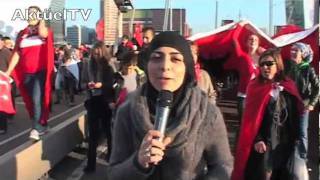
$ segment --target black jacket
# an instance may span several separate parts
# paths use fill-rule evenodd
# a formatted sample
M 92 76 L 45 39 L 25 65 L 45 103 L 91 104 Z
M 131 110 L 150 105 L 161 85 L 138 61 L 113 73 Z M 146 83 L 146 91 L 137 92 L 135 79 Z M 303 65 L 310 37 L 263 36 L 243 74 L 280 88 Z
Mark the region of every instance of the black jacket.
M 305 106 L 309 105 L 314 106 L 315 106 L 318 101 L 319 97 L 319 80 L 317 75 L 313 67 L 309 65 L 304 66 L 298 65 L 294 62 L 290 60 L 287 60 L 285 64 L 285 72 L 291 79 L 295 81 L 296 84 Z

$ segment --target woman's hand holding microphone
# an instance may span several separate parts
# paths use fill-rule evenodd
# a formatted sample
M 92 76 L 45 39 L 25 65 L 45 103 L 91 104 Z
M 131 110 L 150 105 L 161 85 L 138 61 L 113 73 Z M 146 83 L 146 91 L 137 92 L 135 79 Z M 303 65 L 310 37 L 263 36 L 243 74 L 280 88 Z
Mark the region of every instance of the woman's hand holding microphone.
M 159 132 L 161 131 L 153 130 L 149 130 L 147 134 L 145 136 L 142 142 L 138 151 L 138 161 L 141 166 L 147 169 L 148 168 L 152 165 L 156 165 L 163 159 L 167 145 L 171 143 L 171 139 L 170 137 L 166 137 L 161 141 L 157 139 L 161 138 L 160 139 L 164 136 Z

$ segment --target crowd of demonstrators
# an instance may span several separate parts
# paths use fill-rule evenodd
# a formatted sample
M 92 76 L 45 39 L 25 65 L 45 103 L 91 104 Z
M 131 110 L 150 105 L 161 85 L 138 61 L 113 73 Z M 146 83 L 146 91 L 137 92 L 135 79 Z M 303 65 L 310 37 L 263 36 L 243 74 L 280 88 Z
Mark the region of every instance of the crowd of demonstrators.
M 211 102 L 215 104 L 216 102 L 216 98 L 217 94 L 216 91 L 213 86 L 214 82 L 206 71 L 199 66 L 201 66 L 199 60 L 198 62 L 199 51 L 199 47 L 193 42 L 189 42 L 191 47 L 191 51 L 192 53 L 195 66 L 195 73 L 198 87 L 202 90 L 207 93 L 208 96 L 210 101 Z
M 303 111 L 303 105 L 297 88 L 292 80 L 285 76 L 284 71 L 284 67 L 279 49 L 269 49 L 261 55 L 258 62 L 260 73 L 248 86 L 246 104 L 244 111 L 239 140 L 237 148 L 232 180 L 253 179 L 294 179 L 293 177 L 300 179 L 304 179 L 298 173 L 302 172 L 303 164 L 298 168 L 298 172 L 295 172 L 296 168 L 288 168 L 292 162 L 296 163 L 296 156 L 295 152 L 296 142 L 299 138 L 299 131 L 300 125 L 299 118 Z
M 231 173 L 233 161 L 229 147 L 226 129 L 222 116 L 218 108 L 208 100 L 208 96 L 196 86 L 194 67 L 194 63 L 190 47 L 187 41 L 181 36 L 174 32 L 163 32 L 156 36 L 150 45 L 150 56 L 147 61 L 147 66 L 146 73 L 148 78 L 146 83 L 142 87 L 130 94 L 126 101 L 119 109 L 116 116 L 113 138 L 113 145 L 108 172 L 109 179 L 164 179 L 168 180 L 179 179 L 228 179 Z M 166 133 L 162 135 L 159 131 L 153 130 L 154 126 L 158 94 L 164 90 L 169 91 L 173 93 L 173 100 L 170 114 L 169 115 Z M 164 139 L 163 141 L 155 140 L 160 137 Z
M 59 104 L 61 99 L 65 99 L 70 106 L 75 106 L 75 93 L 84 89 L 88 94 L 84 104 L 87 111 L 89 149 L 87 153 L 88 161 L 84 171 L 88 173 L 95 171 L 96 165 L 97 147 L 102 134 L 106 135 L 108 148 L 107 159 L 110 163 L 108 167 L 108 175 L 110 179 L 187 179 L 230 179 L 233 161 L 230 151 L 225 125 L 219 109 L 216 105 L 216 92 L 213 80 L 205 70 L 201 69 L 199 59 L 199 48 L 194 42 L 189 42 L 175 32 L 163 32 L 156 36 L 153 27 L 144 27 L 143 32 L 143 46 L 136 49 L 128 36 L 124 35 L 115 55 L 121 67 L 114 68 L 110 49 L 102 42 L 96 42 L 91 50 L 82 43 L 79 48 L 72 48 L 70 44 L 56 48 L 53 61 L 52 34 L 43 21 L 31 19 L 28 26 L 18 34 L 14 49 L 10 51 L 11 44 L 4 46 L 6 38 L 0 36 L 0 69 L 8 75 L 12 74 L 19 87 L 32 121 L 32 130 L 29 137 L 38 141 L 46 131 L 51 90 L 50 76 L 54 65 L 56 72 L 55 83 L 56 103 Z M 233 42 L 237 58 L 251 65 L 244 67 L 240 81 L 246 81 L 249 87 L 238 87 L 238 111 L 241 124 L 232 179 L 288 179 L 293 176 L 302 177 L 292 167 L 292 157 L 297 152 L 301 158 L 300 167 L 304 173 L 307 151 L 308 138 L 307 133 L 309 114 L 314 108 L 319 98 L 319 81 L 314 69 L 310 65 L 312 58 L 312 51 L 307 44 L 297 43 L 292 46 L 290 59 L 283 64 L 279 49 L 264 49 L 259 46 L 259 36 L 252 34 L 247 37 L 246 46 L 241 48 L 237 40 Z M 155 131 L 154 127 L 158 97 L 163 90 L 173 92 L 173 102 L 165 134 Z M 7 131 L 7 115 L 0 112 L 0 134 Z M 32 47 L 27 43 L 34 40 L 40 43 Z M 233 38 L 237 39 L 241 32 L 235 30 Z M 30 11 L 40 11 L 39 7 L 29 7 Z M 163 141 L 155 140 L 162 137 Z
M 37 19 L 34 16 L 28 19 L 28 26 L 18 33 L 18 34 L 13 52 L 6 74 L 11 75 L 12 74 L 23 98 L 32 121 L 32 129 L 29 137 L 35 140 L 39 140 L 41 135 L 45 133 L 47 129 L 47 122 L 50 108 L 51 92 L 51 77 L 53 70 L 53 57 L 54 53 L 53 48 L 53 35 L 50 29 L 46 27 L 45 22 Z M 29 13 L 41 11 L 39 7 L 35 6 L 32 6 L 28 8 Z
M 291 79 L 295 81 L 296 85 L 298 88 L 299 92 L 304 104 L 304 111 L 302 117 L 300 121 L 300 135 L 301 145 L 300 150 L 302 154 L 303 158 L 307 158 L 308 146 L 308 134 L 309 116 L 309 112 L 314 110 L 314 108 L 319 99 L 319 81 L 318 77 L 315 72 L 314 68 L 310 64 L 313 59 L 313 52 L 310 46 L 303 43 L 299 42 L 292 45 L 291 50 L 291 59 L 286 61 L 286 69 L 285 67 L 286 73 Z
M 112 111 L 110 105 L 114 103 L 114 92 L 113 88 L 114 80 L 114 71 L 109 62 L 111 58 L 111 55 L 107 49 L 103 42 L 97 42 L 93 47 L 91 51 L 91 57 L 89 61 L 84 64 L 82 80 L 84 88 L 87 89 L 88 96 L 85 102 L 85 107 L 87 111 L 89 131 L 89 147 L 87 155 L 88 159 L 87 165 L 84 171 L 88 173 L 95 171 L 96 165 L 96 152 L 99 139 L 101 132 L 105 133 L 107 138 L 108 152 L 107 159 L 109 158 L 112 147 L 111 140 L 111 123 Z

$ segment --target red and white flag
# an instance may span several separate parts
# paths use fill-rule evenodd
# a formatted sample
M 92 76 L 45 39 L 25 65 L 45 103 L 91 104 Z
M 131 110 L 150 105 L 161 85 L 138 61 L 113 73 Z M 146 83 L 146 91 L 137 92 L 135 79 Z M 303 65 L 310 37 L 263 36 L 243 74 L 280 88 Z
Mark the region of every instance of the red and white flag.
M 142 31 L 142 25 L 140 23 L 136 23 L 138 24 L 135 24 L 135 30 L 133 36 L 136 40 L 137 41 L 139 46 L 142 47 L 143 42 Z
M 104 19 L 101 19 L 97 22 L 96 27 L 96 36 L 97 40 L 102 41 L 104 40 Z
M 311 28 L 304 30 L 294 25 L 289 25 L 285 26 L 272 38 L 274 42 L 277 46 L 282 48 L 282 56 L 284 60 L 290 59 L 290 49 L 292 45 L 293 44 L 297 42 L 302 42 L 310 45 L 313 51 L 313 60 L 311 63 L 312 65 L 315 69 L 318 74 L 319 72 L 319 24 Z
M 13 80 L 4 73 L 5 72 L 0 71 L 0 112 L 2 112 L 8 114 L 15 114 L 16 111 L 15 110 L 12 102 L 11 91 L 11 83 L 9 83 Z
M 280 30 L 278 34 L 271 38 L 261 30 L 249 21 L 242 21 L 241 23 L 237 22 L 225 25 L 218 28 L 216 30 L 204 33 L 199 33 L 192 36 L 187 39 L 197 42 L 196 43 L 199 47 L 199 51 L 200 55 L 203 59 L 212 60 L 221 59 L 225 57 L 229 57 L 224 64 L 224 69 L 232 69 L 240 72 L 240 77 L 243 67 L 238 65 L 239 62 L 235 59 L 234 60 L 235 55 L 239 49 L 235 48 L 233 44 L 235 42 L 239 44 L 241 48 L 240 50 L 243 51 L 245 46 L 246 40 L 250 34 L 255 34 L 259 37 L 260 41 L 260 46 L 266 49 L 273 47 L 282 47 L 283 59 L 290 59 L 288 47 L 289 49 L 293 43 L 298 42 L 303 42 L 308 44 L 312 47 L 314 54 L 314 59 L 312 63 L 313 67 L 318 71 L 319 53 L 319 42 L 318 38 L 319 34 L 319 24 L 309 29 L 305 30 L 292 25 L 289 25 Z M 246 68 L 249 69 L 249 63 L 245 63 Z

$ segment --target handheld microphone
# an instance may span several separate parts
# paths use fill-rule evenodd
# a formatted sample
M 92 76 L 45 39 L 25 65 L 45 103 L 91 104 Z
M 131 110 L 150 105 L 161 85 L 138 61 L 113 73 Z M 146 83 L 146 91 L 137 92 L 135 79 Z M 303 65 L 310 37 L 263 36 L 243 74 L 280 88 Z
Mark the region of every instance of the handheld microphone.
M 170 113 L 170 109 L 172 104 L 173 97 L 173 93 L 169 91 L 165 90 L 163 90 L 159 92 L 159 93 L 156 106 L 156 113 L 155 120 L 154 129 L 159 131 L 164 135 L 168 119 Z M 160 141 L 164 140 L 162 138 L 158 138 L 159 142 Z

